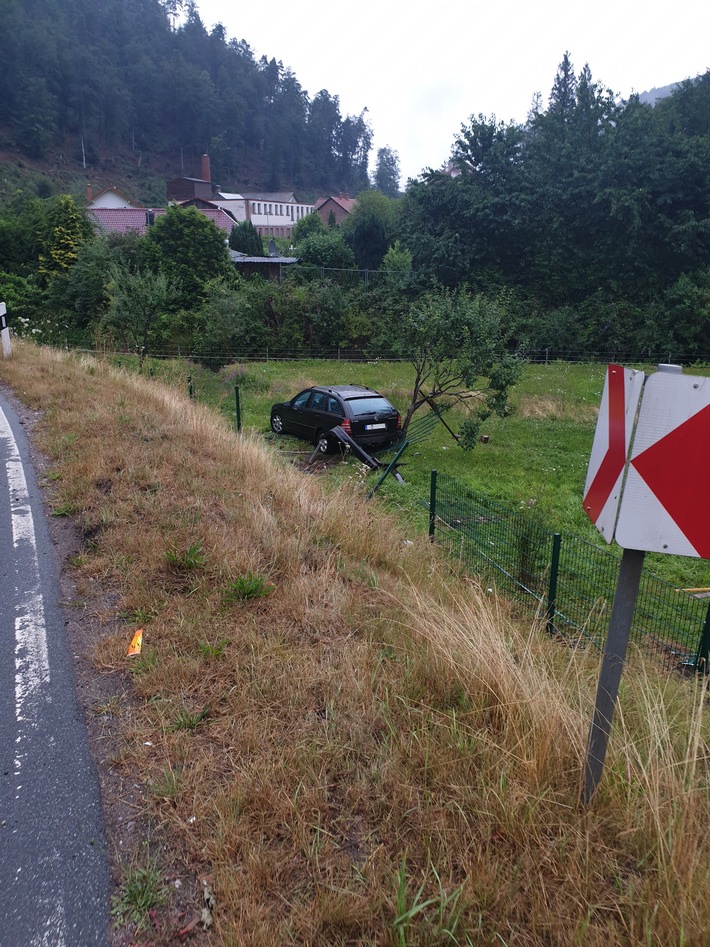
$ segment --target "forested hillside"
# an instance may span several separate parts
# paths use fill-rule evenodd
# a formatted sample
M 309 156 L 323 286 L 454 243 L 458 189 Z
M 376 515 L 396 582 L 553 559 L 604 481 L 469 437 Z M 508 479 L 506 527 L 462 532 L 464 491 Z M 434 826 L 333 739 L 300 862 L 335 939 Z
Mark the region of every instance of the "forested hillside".
M 207 33 L 195 4 L 188 4 L 184 24 L 173 30 L 167 0 L 1 0 L 0 15 L 0 150 L 15 151 L 50 164 L 68 160 L 101 170 L 120 169 L 127 161 L 134 167 L 166 169 L 168 176 L 195 173 L 199 154 L 210 152 L 213 177 L 224 187 L 299 188 L 309 192 L 349 189 L 353 193 L 366 185 L 371 132 L 363 116 L 341 116 L 338 96 L 322 89 L 310 99 L 295 75 L 274 59 L 256 59 L 246 40 L 229 38 L 219 25 Z
M 407 189 L 401 222 L 401 238 L 413 254 L 413 266 L 452 288 L 466 282 L 487 293 L 513 293 L 519 336 L 534 347 L 560 352 L 673 352 L 708 357 L 707 331 L 710 318 L 710 72 L 681 84 L 654 108 L 633 99 L 621 103 L 593 75 L 587 65 L 576 75 L 568 55 L 563 56 L 546 107 L 540 101 L 523 124 L 505 123 L 480 115 L 461 128 L 453 153 L 458 177 L 433 172 Z
M 0 177 L 0 292 L 18 330 L 48 341 L 92 343 L 160 354 L 188 352 L 216 366 L 249 354 L 323 354 L 345 349 L 368 355 L 411 355 L 419 327 L 430 324 L 457 349 L 459 320 L 472 310 L 493 313 L 508 352 L 570 358 L 709 360 L 710 312 L 710 72 L 682 83 L 656 106 L 616 98 L 585 66 L 577 73 L 566 53 L 553 78 L 549 100 L 537 100 L 524 124 L 473 115 L 453 138 L 452 170 L 428 172 L 409 184 L 403 197 L 382 185 L 366 190 L 370 133 L 363 118 L 341 118 L 336 98 L 323 90 L 310 102 L 294 77 L 272 61 L 255 62 L 248 45 L 205 30 L 193 6 L 177 31 L 159 0 L 6 0 L 0 6 L 0 56 L 5 57 L 0 122 L 6 145 L 49 158 L 69 142 L 90 160 L 105 163 L 114 155 L 130 156 L 142 177 L 130 180 L 130 194 L 140 199 L 148 165 L 155 168 L 152 186 L 163 198 L 166 178 L 181 171 L 180 160 L 210 151 L 214 179 L 224 186 L 297 187 L 306 192 L 347 187 L 359 200 L 340 227 L 324 225 L 316 213 L 299 222 L 285 246 L 302 261 L 279 283 L 237 274 L 212 226 L 176 208 L 146 236 L 97 235 L 78 205 L 88 173 L 68 188 L 64 180 L 44 176 L 32 187 L 14 187 L 8 163 Z

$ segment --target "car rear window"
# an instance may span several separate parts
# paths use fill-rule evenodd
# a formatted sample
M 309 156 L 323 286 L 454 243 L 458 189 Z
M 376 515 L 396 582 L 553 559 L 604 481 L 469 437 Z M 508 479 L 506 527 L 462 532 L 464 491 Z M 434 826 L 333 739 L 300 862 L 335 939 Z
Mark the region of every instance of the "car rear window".
M 364 398 L 348 399 L 348 404 L 354 416 L 364 415 L 372 413 L 391 413 L 393 410 L 392 406 L 384 397 L 368 397 Z

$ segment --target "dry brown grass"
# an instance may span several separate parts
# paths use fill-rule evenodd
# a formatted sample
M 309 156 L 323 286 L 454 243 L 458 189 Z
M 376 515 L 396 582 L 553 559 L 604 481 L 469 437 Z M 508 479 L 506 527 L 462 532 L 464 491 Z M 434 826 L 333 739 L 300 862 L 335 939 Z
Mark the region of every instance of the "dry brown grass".
M 96 642 L 95 667 L 130 672 L 133 700 L 120 717 L 124 741 L 119 766 L 142 776 L 146 804 L 176 854 L 198 875 L 208 871 L 218 901 L 211 941 L 224 945 L 335 944 L 477 944 L 539 945 L 703 944 L 710 928 L 706 695 L 694 684 L 658 681 L 639 661 L 626 675 L 603 783 L 593 809 L 580 813 L 576 800 L 597 669 L 589 657 L 549 641 L 534 627 L 521 627 L 508 607 L 458 575 L 422 540 L 409 545 L 396 525 L 354 490 L 324 494 L 322 483 L 283 466 L 258 439 L 238 438 L 207 410 L 149 381 L 110 370 L 100 363 L 18 345 L 17 355 L 0 372 L 26 403 L 41 410 L 40 441 L 54 463 L 53 502 L 75 508 L 85 545 L 73 568 L 80 593 L 97 587 L 115 592 L 126 627 Z M 274 591 L 259 598 L 236 600 L 228 592 L 248 575 L 261 577 Z M 146 630 L 143 656 L 131 665 L 124 651 L 138 623 Z
M 525 418 L 546 419 L 583 422 L 590 422 L 595 421 L 598 415 L 598 404 L 583 404 L 578 401 L 573 401 L 561 395 L 526 395 L 516 399 L 516 413 Z

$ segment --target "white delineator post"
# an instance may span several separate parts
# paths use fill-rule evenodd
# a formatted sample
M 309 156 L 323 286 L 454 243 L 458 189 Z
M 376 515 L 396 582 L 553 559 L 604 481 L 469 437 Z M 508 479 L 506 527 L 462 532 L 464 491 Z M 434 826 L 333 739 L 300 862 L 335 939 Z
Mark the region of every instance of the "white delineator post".
M 6 314 L 6 305 L 4 302 L 0 302 L 0 337 L 2 340 L 3 355 L 5 359 L 11 356 L 12 352 L 9 329 L 7 325 Z
M 7 326 L 7 307 L 4 303 L 0 303 L 0 338 L 2 338 L 2 350 L 3 358 L 9 358 L 12 354 L 12 346 L 10 342 L 10 331 Z

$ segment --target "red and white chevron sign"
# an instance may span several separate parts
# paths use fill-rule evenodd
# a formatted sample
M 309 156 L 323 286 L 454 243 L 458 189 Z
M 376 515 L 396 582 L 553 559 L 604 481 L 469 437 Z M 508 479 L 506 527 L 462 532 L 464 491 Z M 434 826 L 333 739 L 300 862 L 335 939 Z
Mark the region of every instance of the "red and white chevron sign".
M 608 365 L 598 421 L 593 443 L 584 490 L 583 508 L 609 544 L 612 540 L 620 502 L 623 477 L 635 417 L 645 378 L 644 373 L 615 365 Z
M 707 485 L 710 468 L 710 378 L 658 372 L 650 376 L 645 385 L 615 536 L 617 542 L 624 548 L 706 558 L 710 558 L 710 492 Z

